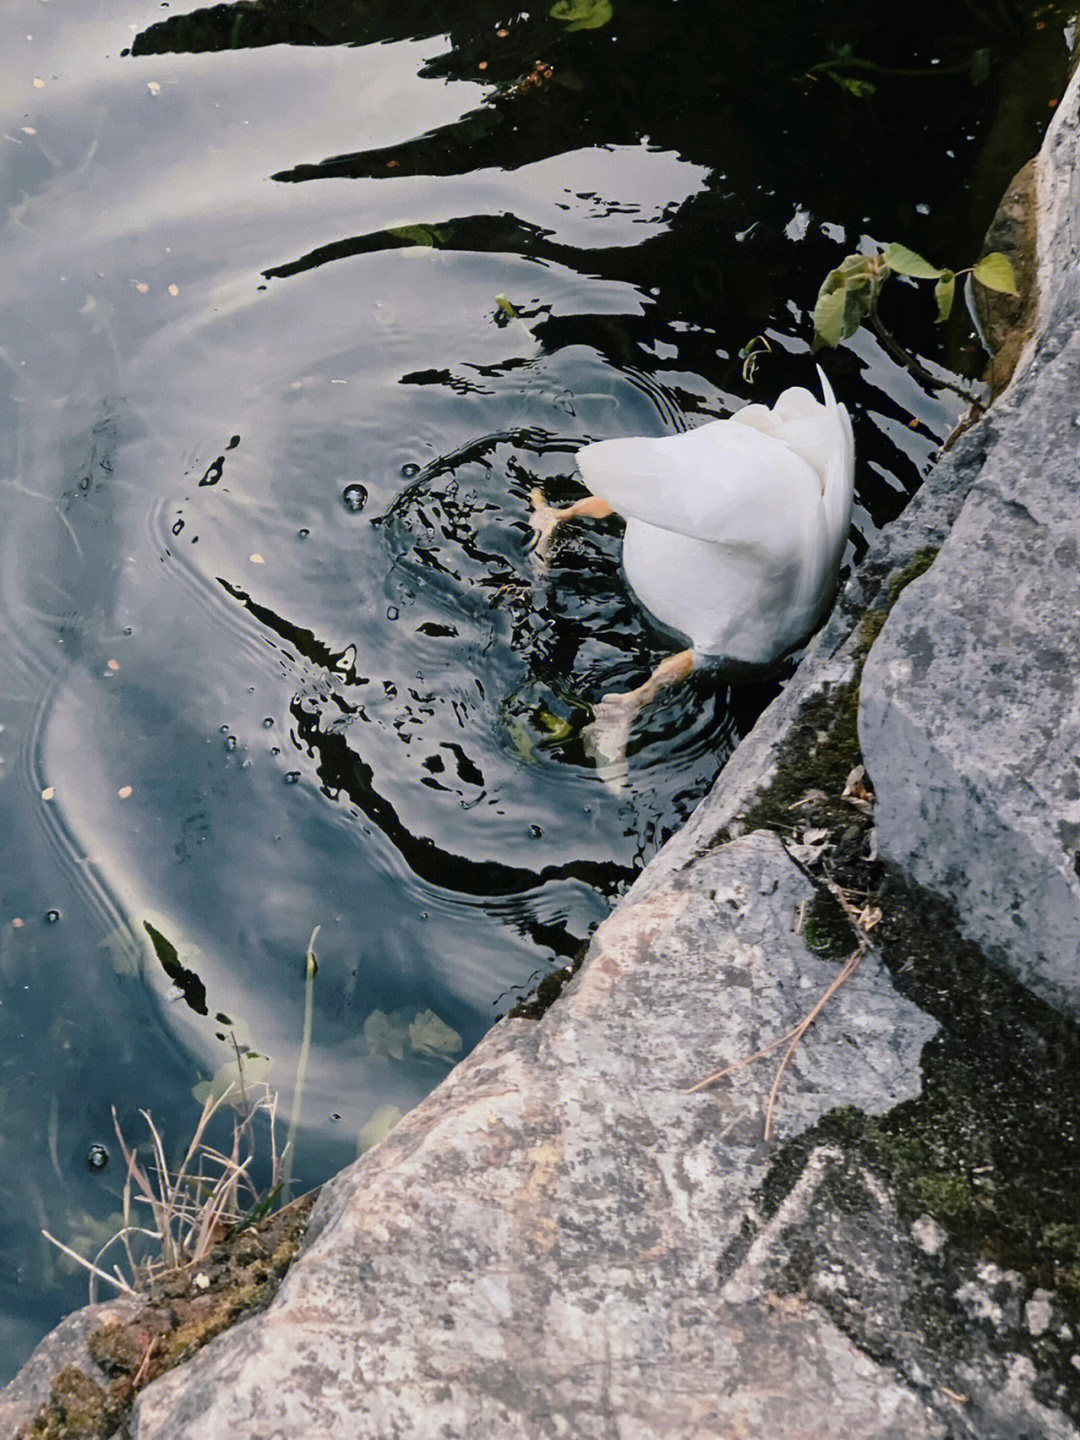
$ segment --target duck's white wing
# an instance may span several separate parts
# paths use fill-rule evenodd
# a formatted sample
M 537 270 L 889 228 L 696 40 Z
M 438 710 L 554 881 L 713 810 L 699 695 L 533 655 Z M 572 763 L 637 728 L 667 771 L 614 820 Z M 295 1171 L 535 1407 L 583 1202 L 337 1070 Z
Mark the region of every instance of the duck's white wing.
M 854 450 L 851 424 L 846 408 L 838 404 L 824 372 L 818 367 L 823 403 L 802 387 L 794 387 L 783 392 L 772 409 L 759 404 L 747 405 L 733 415 L 732 420 L 772 436 L 811 464 L 819 476 L 825 501 L 828 529 L 838 546 L 837 559 L 847 533 L 853 496 Z
M 781 441 L 749 424 L 728 419 L 710 422 L 687 433 L 659 438 L 628 438 L 603 441 L 583 447 L 576 457 L 585 485 L 623 516 L 698 539 L 731 544 L 757 544 L 773 524 L 797 524 L 821 503 L 822 486 L 816 467 Z

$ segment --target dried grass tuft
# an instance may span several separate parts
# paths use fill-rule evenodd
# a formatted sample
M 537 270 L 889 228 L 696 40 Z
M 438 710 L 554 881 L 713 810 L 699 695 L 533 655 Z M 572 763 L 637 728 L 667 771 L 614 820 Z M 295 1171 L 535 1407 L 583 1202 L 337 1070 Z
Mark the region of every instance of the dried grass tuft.
M 122 1227 L 90 1261 L 43 1229 L 44 1237 L 90 1273 L 90 1303 L 97 1302 L 99 1281 L 129 1296 L 144 1291 L 166 1274 L 199 1264 L 230 1231 L 265 1214 L 274 1204 L 285 1185 L 289 1147 L 278 1153 L 275 1131 L 277 1096 L 266 1084 L 248 1089 L 241 1070 L 239 1083 L 206 1100 L 194 1132 L 177 1170 L 170 1170 L 162 1137 L 148 1110 L 140 1111 L 150 1133 L 148 1161 L 141 1163 L 137 1150 L 129 1147 L 113 1107 L 114 1126 L 127 1168 L 123 1190 Z M 256 1119 L 262 1114 L 268 1118 L 271 1176 L 269 1189 L 261 1193 L 249 1174 L 256 1156 Z M 205 1137 L 212 1120 L 226 1104 L 236 1110 L 230 1150 L 227 1154 L 211 1146 Z M 119 1244 L 124 1258 L 106 1267 L 106 1254 Z M 139 1238 L 152 1243 L 150 1258 L 136 1254 Z M 152 1224 L 139 1224 L 138 1205 L 148 1208 Z

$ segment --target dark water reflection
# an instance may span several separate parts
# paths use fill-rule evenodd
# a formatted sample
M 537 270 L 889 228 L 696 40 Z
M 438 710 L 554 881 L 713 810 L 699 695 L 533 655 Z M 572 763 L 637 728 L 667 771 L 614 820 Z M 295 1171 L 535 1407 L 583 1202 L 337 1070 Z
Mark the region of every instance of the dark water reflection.
M 809 377 L 807 312 L 822 274 L 865 235 L 902 240 L 950 264 L 972 258 L 999 191 L 1036 144 L 1065 55 L 1056 14 L 959 6 L 926 37 L 922 7 L 786 3 L 753 6 L 622 0 L 596 29 L 479 3 L 170 5 L 17 0 L 6 18 L 3 189 L 0 759 L 0 1379 L 85 1288 L 39 1238 L 39 1227 L 102 1244 L 118 1211 L 119 1168 L 88 1169 L 89 1146 L 112 1141 L 111 1104 L 134 1135 L 141 1106 L 180 1144 L 197 1113 L 190 1087 L 227 1060 L 228 1029 L 266 1056 L 288 1113 L 302 1025 L 304 945 L 320 924 L 314 1043 L 296 1175 L 311 1184 L 351 1158 L 374 1112 L 416 1103 L 534 973 L 575 952 L 608 905 L 699 796 L 771 690 L 728 692 L 705 676 L 664 699 L 642 728 L 625 792 L 599 783 L 579 736 L 599 693 L 639 680 L 666 648 L 621 587 L 612 525 L 573 535 L 548 574 L 525 554 L 529 489 L 572 494 L 573 451 L 586 439 L 678 429 Z M 860 457 L 856 550 L 903 507 L 953 416 L 862 337 L 828 360 L 834 385 L 854 413 Z M 858 101 L 829 78 L 805 79 L 836 38 L 879 66 L 943 75 L 875 75 L 877 95 Z M 904 325 L 931 363 L 976 364 L 964 317 L 943 337 L 916 311 Z M 205 991 L 173 988 L 146 941 L 149 921 Z M 763 332 L 774 346 L 752 391 L 741 376 L 740 347 Z M 986 48 L 990 78 L 975 87 L 964 67 Z

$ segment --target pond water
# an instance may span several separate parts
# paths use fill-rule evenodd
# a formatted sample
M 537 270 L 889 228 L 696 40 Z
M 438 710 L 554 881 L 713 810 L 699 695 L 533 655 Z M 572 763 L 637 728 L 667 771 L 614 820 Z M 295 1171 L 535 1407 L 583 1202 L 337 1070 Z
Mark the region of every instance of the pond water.
M 703 0 L 568 0 L 519 11 L 482 0 L 284 0 L 212 6 L 87 0 L 9 0 L 4 8 L 0 428 L 0 1381 L 87 1288 L 39 1231 L 93 1250 L 115 1229 L 123 1178 L 110 1107 L 133 1140 L 148 1109 L 175 1150 L 199 1115 L 191 1089 L 230 1062 L 234 1036 L 291 1111 L 305 1018 L 305 947 L 319 925 L 309 1058 L 293 1173 L 305 1189 L 353 1158 L 387 1115 L 413 1106 L 536 978 L 573 957 L 608 907 L 697 800 L 781 680 L 733 692 L 706 674 L 661 699 L 638 730 L 624 789 L 603 784 L 580 738 L 596 698 L 642 679 L 670 645 L 638 612 L 620 580 L 615 525 L 576 529 L 546 573 L 526 553 L 529 490 L 574 495 L 573 452 L 587 439 L 678 430 L 811 379 L 809 312 L 823 273 L 867 238 L 902 241 L 942 264 L 969 264 L 1008 177 L 1036 148 L 1065 66 L 1063 20 L 1052 6 L 955 6 L 926 33 L 925 8 L 779 0 L 749 8 Z M 960 407 L 948 392 L 927 393 L 863 334 L 824 360 L 856 427 L 858 501 L 849 564 L 914 491 Z M 977 373 L 978 356 L 966 315 L 935 331 L 928 298 L 895 285 L 893 324 L 931 365 Z M 757 335 L 772 345 L 750 381 L 738 353 Z

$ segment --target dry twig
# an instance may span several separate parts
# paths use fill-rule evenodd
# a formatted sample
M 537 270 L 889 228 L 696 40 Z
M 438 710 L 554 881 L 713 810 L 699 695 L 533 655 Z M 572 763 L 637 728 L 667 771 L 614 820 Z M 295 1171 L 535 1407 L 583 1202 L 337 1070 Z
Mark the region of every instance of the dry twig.
M 782 1046 L 786 1047 L 768 1096 L 765 1115 L 764 1140 L 771 1140 L 781 1081 L 799 1043 L 831 998 L 855 971 L 872 943 L 868 932 L 881 918 L 880 911 L 868 906 L 858 911 L 841 887 L 826 876 L 822 881 L 837 901 L 856 934 L 859 942 L 840 971 L 805 1016 L 789 1031 L 758 1050 L 713 1073 L 687 1089 L 688 1094 L 699 1093 L 724 1078 L 758 1061 Z

